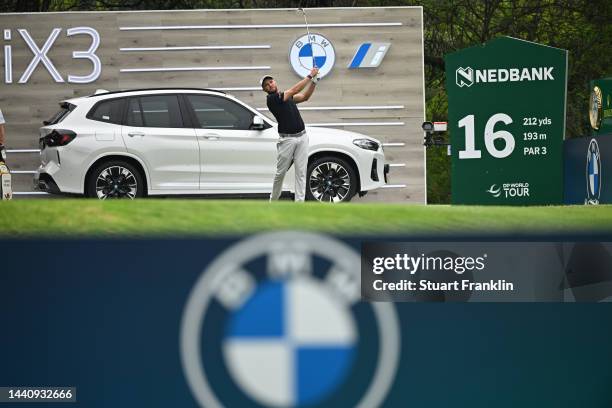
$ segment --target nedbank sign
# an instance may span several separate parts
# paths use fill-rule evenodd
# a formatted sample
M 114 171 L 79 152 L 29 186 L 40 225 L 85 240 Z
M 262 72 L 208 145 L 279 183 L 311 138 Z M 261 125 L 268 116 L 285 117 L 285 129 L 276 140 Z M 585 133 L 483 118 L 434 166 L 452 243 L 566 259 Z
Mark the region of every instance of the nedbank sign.
M 452 148 L 452 169 L 451 202 L 455 204 L 536 205 L 558 204 L 562 202 L 563 192 L 562 143 L 564 139 L 567 62 L 567 51 L 509 37 L 501 37 L 487 43 L 455 52 L 446 56 L 446 72 L 449 107 L 449 126 Z
M 456 71 L 456 85 L 460 87 L 469 87 L 476 83 L 514 82 L 531 81 L 539 81 L 554 80 L 553 73 L 554 67 L 511 68 L 507 69 L 503 68 L 495 69 L 477 69 L 475 70 L 471 67 L 459 67 Z

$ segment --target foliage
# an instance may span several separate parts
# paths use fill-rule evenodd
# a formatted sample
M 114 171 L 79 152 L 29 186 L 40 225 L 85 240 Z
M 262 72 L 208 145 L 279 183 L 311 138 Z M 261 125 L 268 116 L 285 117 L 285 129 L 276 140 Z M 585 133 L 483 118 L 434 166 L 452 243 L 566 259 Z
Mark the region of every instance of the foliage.
M 447 104 L 439 100 L 446 98 L 444 86 L 444 55 L 450 52 L 486 42 L 498 36 L 506 35 L 569 50 L 569 65 L 566 128 L 566 138 L 577 137 L 589 134 L 588 112 L 589 80 L 612 75 L 612 54 L 609 50 L 612 39 L 612 2 L 604 0 L 597 1 L 581 0 L 517 0 L 511 1 L 491 0 L 485 1 L 471 0 L 423 1 L 425 21 L 425 51 L 428 118 L 443 120 L 447 117 Z M 450 199 L 449 161 L 440 160 L 440 153 L 428 149 L 428 191 L 429 203 L 448 203 Z

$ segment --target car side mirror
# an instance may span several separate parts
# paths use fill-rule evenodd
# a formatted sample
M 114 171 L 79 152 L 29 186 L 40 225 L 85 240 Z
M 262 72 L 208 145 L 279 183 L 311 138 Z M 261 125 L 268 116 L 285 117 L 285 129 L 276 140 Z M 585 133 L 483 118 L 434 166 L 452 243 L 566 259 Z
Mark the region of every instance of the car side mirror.
M 256 130 L 263 130 L 265 127 L 264 122 L 262 118 L 258 116 L 254 116 L 253 119 L 251 126 L 251 129 Z

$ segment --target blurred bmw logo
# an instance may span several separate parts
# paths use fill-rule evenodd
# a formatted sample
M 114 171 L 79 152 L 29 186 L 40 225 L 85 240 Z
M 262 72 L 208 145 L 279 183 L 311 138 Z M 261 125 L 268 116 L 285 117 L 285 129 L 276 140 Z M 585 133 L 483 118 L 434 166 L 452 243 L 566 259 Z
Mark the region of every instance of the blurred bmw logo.
M 587 152 L 586 169 L 587 199 L 585 200 L 585 204 L 598 204 L 601 191 L 601 160 L 599 147 L 596 139 L 591 139 Z
M 311 405 L 371 407 L 381 405 L 393 383 L 400 356 L 400 335 L 398 319 L 393 304 L 360 302 L 360 257 L 353 249 L 334 239 L 317 234 L 301 232 L 273 232 L 250 237 L 229 248 L 211 263 L 195 284 L 185 306 L 180 332 L 180 351 L 183 369 L 192 393 L 201 407 L 241 406 L 298 407 Z

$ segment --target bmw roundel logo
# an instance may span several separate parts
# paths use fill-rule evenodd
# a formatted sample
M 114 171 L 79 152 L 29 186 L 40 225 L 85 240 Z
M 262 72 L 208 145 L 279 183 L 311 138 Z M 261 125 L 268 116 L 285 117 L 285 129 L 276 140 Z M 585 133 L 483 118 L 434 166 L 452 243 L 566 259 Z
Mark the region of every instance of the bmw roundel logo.
M 586 170 L 587 204 L 598 204 L 601 192 L 601 180 L 602 176 L 601 171 L 601 160 L 599 147 L 596 140 L 592 139 L 589 144 L 587 153 Z
M 353 406 L 364 407 L 381 406 L 393 382 L 400 357 L 400 333 L 397 315 L 392 303 L 360 302 L 360 257 L 353 249 L 334 239 L 317 234 L 300 232 L 273 232 L 250 237 L 229 248 L 210 264 L 196 282 L 186 304 L 180 330 L 180 355 L 187 382 L 196 401 L 203 407 L 253 407 Z
M 309 39 L 308 35 L 304 35 L 295 40 L 291 46 L 289 56 L 290 63 L 297 75 L 301 77 L 305 77 L 315 65 L 319 68 L 319 78 L 322 78 L 329 74 L 335 63 L 335 51 L 331 42 L 325 37 L 319 34 L 311 33 Z

